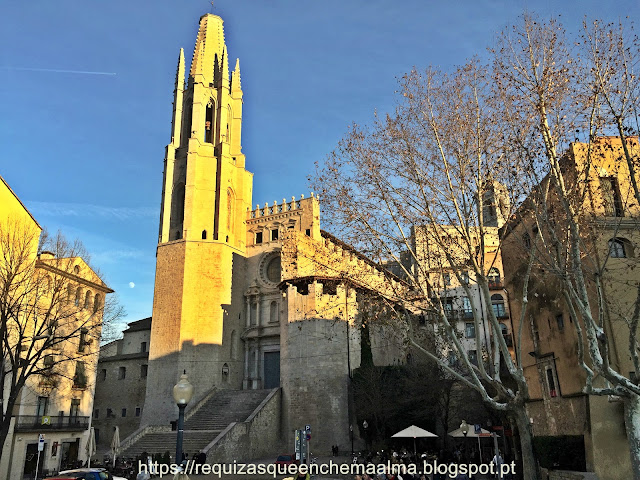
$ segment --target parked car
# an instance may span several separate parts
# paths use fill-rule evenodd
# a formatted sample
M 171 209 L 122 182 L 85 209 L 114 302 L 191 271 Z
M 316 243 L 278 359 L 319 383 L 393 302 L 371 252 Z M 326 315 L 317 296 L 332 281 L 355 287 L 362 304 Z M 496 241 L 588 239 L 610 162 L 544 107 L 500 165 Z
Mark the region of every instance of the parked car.
M 291 454 L 284 454 L 278 456 L 275 462 L 276 465 L 289 465 L 293 464 L 298 465 L 300 464 L 300 460 L 296 460 L 295 455 Z
M 77 469 L 62 471 L 58 473 L 62 478 L 66 477 L 81 480 L 128 480 L 123 477 L 114 476 L 104 468 L 81 468 Z

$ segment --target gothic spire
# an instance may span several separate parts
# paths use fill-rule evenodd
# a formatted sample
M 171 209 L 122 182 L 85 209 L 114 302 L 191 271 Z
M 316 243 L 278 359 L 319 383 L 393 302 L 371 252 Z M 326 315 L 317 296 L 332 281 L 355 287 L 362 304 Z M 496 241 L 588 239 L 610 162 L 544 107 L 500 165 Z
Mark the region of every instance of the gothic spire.
M 224 38 L 223 21 L 219 16 L 211 14 L 206 14 L 201 17 L 190 70 L 190 76 L 195 78 L 198 75 L 202 75 L 205 83 L 213 83 L 214 60 L 216 53 L 220 60 L 226 50 Z
M 223 67 L 222 74 L 222 79 L 223 85 L 228 86 L 230 85 L 229 67 L 228 54 L 227 49 L 225 44 L 223 48 L 222 67 Z

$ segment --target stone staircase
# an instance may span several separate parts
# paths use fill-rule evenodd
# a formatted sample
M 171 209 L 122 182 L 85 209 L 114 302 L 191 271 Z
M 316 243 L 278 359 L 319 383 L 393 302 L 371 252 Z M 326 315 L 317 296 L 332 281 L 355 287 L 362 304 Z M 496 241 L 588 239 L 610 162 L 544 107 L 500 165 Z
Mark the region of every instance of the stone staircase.
M 188 413 L 184 428 L 183 445 L 183 451 L 188 454 L 190 458 L 208 445 L 232 422 L 244 422 L 271 392 L 271 390 L 220 390 L 213 395 L 196 410 Z M 136 457 L 145 451 L 149 454 L 169 452 L 173 456 L 175 451 L 177 431 L 156 431 L 145 434 L 123 451 L 121 457 Z

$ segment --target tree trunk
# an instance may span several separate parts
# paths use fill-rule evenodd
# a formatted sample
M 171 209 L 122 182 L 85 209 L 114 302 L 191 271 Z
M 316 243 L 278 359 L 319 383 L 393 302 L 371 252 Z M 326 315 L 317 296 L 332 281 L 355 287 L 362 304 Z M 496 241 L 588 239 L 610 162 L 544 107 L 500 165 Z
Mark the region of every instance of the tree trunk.
M 524 405 L 513 412 L 516 422 L 520 439 L 520 444 L 522 459 L 522 478 L 525 480 L 539 480 L 540 478 L 538 466 L 533 449 L 533 435 L 530 421 Z
M 624 404 L 625 410 L 625 423 L 630 452 L 631 465 L 635 480 L 640 480 L 640 396 L 632 394 L 629 397 L 625 398 Z

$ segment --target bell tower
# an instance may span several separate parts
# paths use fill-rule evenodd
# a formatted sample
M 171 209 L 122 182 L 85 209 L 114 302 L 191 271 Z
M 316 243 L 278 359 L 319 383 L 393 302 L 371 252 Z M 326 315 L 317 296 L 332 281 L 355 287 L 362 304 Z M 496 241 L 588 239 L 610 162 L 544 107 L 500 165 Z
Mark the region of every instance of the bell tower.
M 237 357 L 238 346 L 232 346 L 241 331 L 241 312 L 233 309 L 243 305 L 243 272 L 246 258 L 246 216 L 252 201 L 252 174 L 245 169 L 245 158 L 241 150 L 242 94 L 239 59 L 230 74 L 228 53 L 224 38 L 223 21 L 218 15 L 206 14 L 201 17 L 191 64 L 186 83 L 184 52 L 180 50 L 175 81 L 171 137 L 165 153 L 163 183 L 150 347 L 146 402 L 142 420 L 143 424 L 159 424 L 173 419 L 177 410 L 171 399 L 171 389 L 184 369 L 195 387 L 195 402 L 213 387 L 241 388 L 243 371 Z

